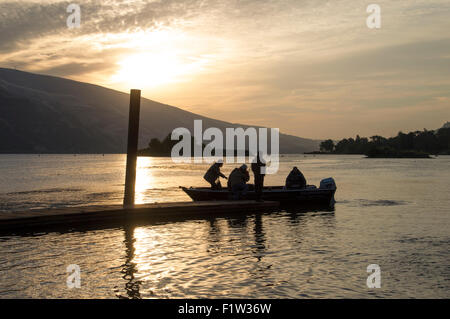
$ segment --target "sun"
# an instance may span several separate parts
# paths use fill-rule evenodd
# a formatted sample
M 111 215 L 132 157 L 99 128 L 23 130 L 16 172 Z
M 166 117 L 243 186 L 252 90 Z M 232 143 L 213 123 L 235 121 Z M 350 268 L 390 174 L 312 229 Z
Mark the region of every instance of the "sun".
M 119 70 L 113 77 L 113 81 L 124 83 L 134 86 L 141 87 L 152 87 L 169 83 L 176 80 L 177 76 L 181 74 L 181 70 L 182 66 L 174 55 L 168 54 L 140 53 L 125 57 L 124 59 L 118 62 Z
M 189 57 L 182 58 L 173 53 L 164 53 L 142 52 L 125 57 L 117 63 L 119 67 L 117 73 L 112 76 L 112 81 L 124 84 L 128 86 L 144 88 L 152 88 L 186 80 L 189 76 L 194 74 L 200 70 L 203 62 Z
M 192 82 L 196 76 L 208 70 L 215 59 L 215 55 L 210 53 L 210 48 L 196 36 L 185 32 L 178 28 L 161 27 L 157 29 L 144 30 L 116 35 L 107 38 L 100 45 L 100 49 L 120 49 L 121 54 L 115 56 L 116 64 L 113 72 L 109 77 L 109 85 L 122 88 L 158 89 L 158 91 L 167 89 L 172 90 L 174 83 L 181 83 Z

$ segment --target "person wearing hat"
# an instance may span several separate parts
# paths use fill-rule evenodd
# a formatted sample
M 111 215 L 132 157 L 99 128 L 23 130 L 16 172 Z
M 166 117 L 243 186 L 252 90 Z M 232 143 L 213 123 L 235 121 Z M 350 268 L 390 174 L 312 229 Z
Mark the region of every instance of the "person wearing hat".
M 228 180 L 228 188 L 232 193 L 232 199 L 237 200 L 246 195 L 248 189 L 248 185 L 246 184 L 250 179 L 248 170 L 247 169 L 247 165 L 243 164 L 239 168 L 235 168 L 230 174 Z
M 221 185 L 220 181 L 218 180 L 220 176 L 221 177 L 227 179 L 227 178 L 224 174 L 220 172 L 220 169 L 223 165 L 223 161 L 220 159 L 212 165 L 207 171 L 204 176 L 204 179 L 211 185 L 211 189 L 217 190 L 222 188 Z

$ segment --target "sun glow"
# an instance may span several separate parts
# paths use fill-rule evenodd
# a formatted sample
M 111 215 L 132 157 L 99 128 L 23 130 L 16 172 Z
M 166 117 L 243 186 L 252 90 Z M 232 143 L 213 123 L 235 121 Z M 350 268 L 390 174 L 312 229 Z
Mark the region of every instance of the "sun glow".
M 205 39 L 197 35 L 189 34 L 178 28 L 159 27 L 161 28 L 118 34 L 106 34 L 103 39 L 98 40 L 99 50 L 112 49 L 117 50 L 122 53 L 115 57 L 116 65 L 114 72 L 109 77 L 108 85 L 128 90 L 131 86 L 145 90 L 158 88 L 158 92 L 167 89 L 173 89 L 173 83 L 181 83 L 192 82 L 199 73 L 205 71 L 217 60 L 217 56 L 211 48 L 214 47 L 209 39 Z
M 190 57 L 186 58 L 182 58 L 172 53 L 140 53 L 128 56 L 118 62 L 119 68 L 118 72 L 112 77 L 112 81 L 122 83 L 134 87 L 149 88 L 187 80 L 192 75 L 201 70 L 203 65 L 206 61 L 203 59 L 198 59 Z

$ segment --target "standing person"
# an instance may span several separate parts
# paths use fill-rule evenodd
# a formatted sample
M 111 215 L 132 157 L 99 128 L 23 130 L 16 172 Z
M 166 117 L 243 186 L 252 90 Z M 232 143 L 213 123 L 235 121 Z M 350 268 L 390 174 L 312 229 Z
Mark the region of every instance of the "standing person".
M 264 177 L 265 175 L 261 172 L 262 168 L 266 166 L 265 161 L 264 163 L 261 159 L 260 153 L 258 152 L 256 160 L 256 163 L 255 161 L 251 164 L 251 168 L 254 175 L 254 182 L 256 198 L 257 201 L 262 201 L 262 194 L 264 181 Z
M 248 170 L 247 169 L 247 165 L 243 164 L 242 166 L 233 170 L 230 175 L 228 179 L 228 188 L 232 193 L 232 199 L 237 200 L 246 195 L 248 189 L 248 185 L 246 184 L 250 179 Z
M 217 190 L 222 188 L 220 183 L 221 182 L 217 180 L 221 177 L 227 179 L 225 175 L 220 172 L 220 168 L 224 165 L 222 160 L 219 160 L 213 164 L 207 171 L 204 176 L 204 179 L 211 185 L 211 189 Z
M 287 177 L 286 180 L 286 188 L 291 189 L 301 188 L 305 188 L 307 184 L 305 177 L 297 167 L 294 167 Z

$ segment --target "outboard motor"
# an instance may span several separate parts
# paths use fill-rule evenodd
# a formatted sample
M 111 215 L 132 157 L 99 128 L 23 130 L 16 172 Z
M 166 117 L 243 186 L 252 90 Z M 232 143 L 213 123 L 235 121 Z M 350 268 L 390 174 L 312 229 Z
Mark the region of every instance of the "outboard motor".
M 333 190 L 332 196 L 329 203 L 330 207 L 333 207 L 336 201 L 335 202 L 334 194 L 337 188 L 334 179 L 330 177 L 331 178 L 328 178 L 321 180 L 320 185 L 320 189 L 328 189 Z
M 320 185 L 320 189 L 332 189 L 336 190 L 336 184 L 333 178 L 329 177 L 331 178 L 328 178 L 321 180 Z

